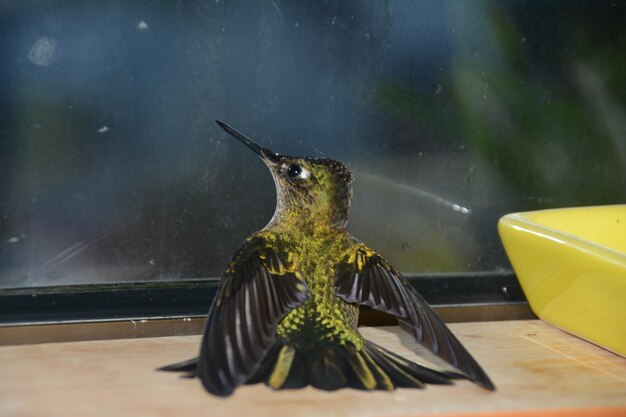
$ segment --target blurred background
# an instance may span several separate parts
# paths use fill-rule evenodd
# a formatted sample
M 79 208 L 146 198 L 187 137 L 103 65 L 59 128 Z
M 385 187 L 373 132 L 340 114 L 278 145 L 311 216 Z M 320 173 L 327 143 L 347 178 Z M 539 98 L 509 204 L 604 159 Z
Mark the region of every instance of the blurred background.
M 218 276 L 246 235 L 263 227 L 274 212 L 275 192 L 269 172 L 255 155 L 216 127 L 214 119 L 223 120 L 275 151 L 287 154 L 331 157 L 344 161 L 356 176 L 349 231 L 388 257 L 404 273 L 506 271 L 510 268 L 496 232 L 497 218 L 512 211 L 625 202 L 626 189 L 626 5 L 620 1 L 556 1 L 529 0 L 485 1 L 398 0 L 353 2 L 264 0 L 156 1 L 3 0 L 0 5 L 0 287 L 17 287 L 82 283 L 188 279 Z

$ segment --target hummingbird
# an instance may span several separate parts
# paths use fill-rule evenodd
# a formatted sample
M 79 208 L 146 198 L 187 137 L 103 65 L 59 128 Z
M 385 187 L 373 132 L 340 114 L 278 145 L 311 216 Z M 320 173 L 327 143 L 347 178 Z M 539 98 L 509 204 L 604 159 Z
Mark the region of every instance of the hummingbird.
M 398 387 L 422 388 L 427 384 L 452 384 L 454 379 L 465 378 L 489 390 L 496 390 L 487 374 L 422 297 L 387 259 L 346 231 L 351 200 L 353 175 L 341 162 L 327 158 L 286 156 L 271 151 L 223 122 L 216 121 L 219 126 L 258 155 L 271 172 L 276 188 L 277 204 L 272 218 L 264 228 L 248 237 L 234 255 L 221 276 L 219 290 L 209 310 L 197 358 L 160 368 L 160 370 L 184 372 L 187 377 L 198 377 L 208 392 L 221 397 L 228 397 L 241 384 L 264 383 L 275 390 L 310 386 L 325 390 L 334 390 L 346 387 L 365 390 L 392 390 Z M 403 329 L 413 336 L 417 342 L 454 367 L 457 371 L 434 369 L 412 362 L 364 338 L 357 327 L 360 304 L 395 316 Z

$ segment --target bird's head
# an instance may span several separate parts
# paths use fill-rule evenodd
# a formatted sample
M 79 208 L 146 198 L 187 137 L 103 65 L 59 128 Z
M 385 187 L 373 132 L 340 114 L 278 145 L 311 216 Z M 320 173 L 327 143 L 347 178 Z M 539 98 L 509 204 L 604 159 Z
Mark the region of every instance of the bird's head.
M 277 154 L 261 146 L 246 136 L 224 123 L 217 121 L 220 127 L 254 151 L 265 163 L 271 172 L 276 186 L 277 198 L 277 207 L 271 223 L 297 226 L 310 225 L 326 225 L 342 229 L 346 227 L 352 192 L 352 176 L 350 172 L 341 162 L 326 158 L 296 157 Z

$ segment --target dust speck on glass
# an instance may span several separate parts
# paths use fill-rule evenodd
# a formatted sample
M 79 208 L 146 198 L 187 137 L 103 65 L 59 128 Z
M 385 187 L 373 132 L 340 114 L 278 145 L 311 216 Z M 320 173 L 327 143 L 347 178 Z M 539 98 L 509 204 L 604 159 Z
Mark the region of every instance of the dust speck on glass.
M 489 271 L 510 269 L 496 232 L 497 218 L 508 212 L 553 207 L 623 202 L 626 197 L 626 15 L 623 1 L 362 1 L 356 2 L 261 0 L 239 1 L 15 1 L 0 4 L 0 247 L 0 287 L 148 280 L 170 280 L 218 276 L 245 236 L 265 225 L 273 213 L 275 194 L 270 174 L 257 156 L 225 134 L 213 121 L 222 119 L 274 151 L 287 154 L 330 157 L 344 161 L 356 177 L 349 230 L 390 259 L 400 270 L 410 273 Z

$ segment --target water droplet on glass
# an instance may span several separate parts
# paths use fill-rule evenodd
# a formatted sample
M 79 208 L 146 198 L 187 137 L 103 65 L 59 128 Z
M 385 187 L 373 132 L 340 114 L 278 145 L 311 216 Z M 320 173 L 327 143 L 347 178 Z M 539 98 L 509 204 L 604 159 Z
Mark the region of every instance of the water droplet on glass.
M 142 20 L 137 23 L 136 28 L 139 30 L 144 31 L 149 29 L 149 27 L 147 23 L 144 21 Z
M 49 66 L 57 59 L 58 43 L 56 39 L 50 38 L 44 36 L 38 39 L 31 48 L 28 54 L 28 60 L 35 65 L 44 66 Z
M 100 133 L 105 133 L 109 131 L 110 130 L 108 126 L 104 125 L 106 126 L 102 126 L 100 129 L 99 128 L 97 132 Z

